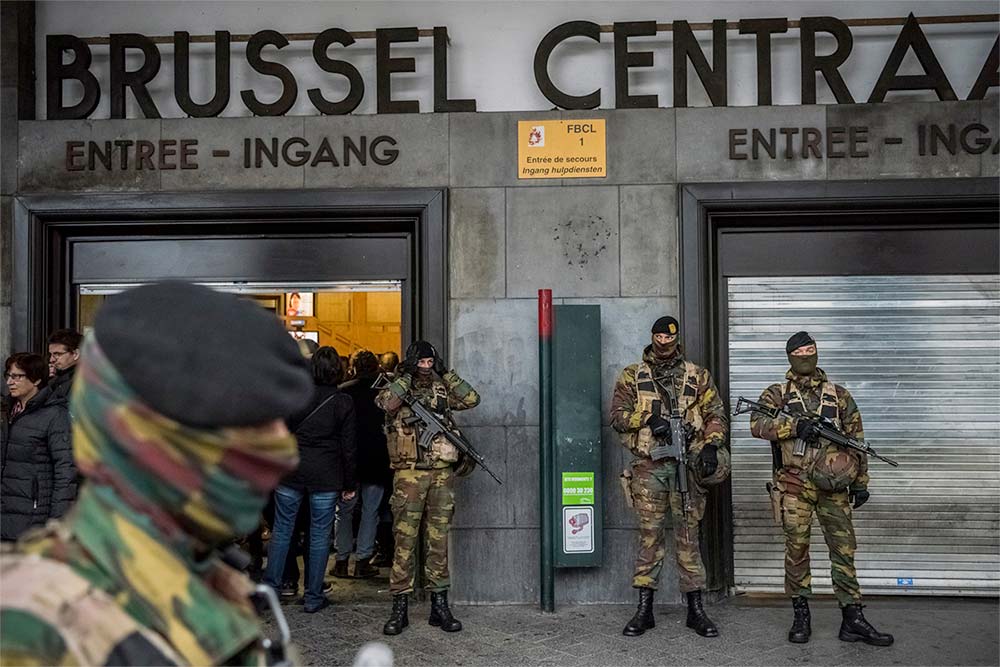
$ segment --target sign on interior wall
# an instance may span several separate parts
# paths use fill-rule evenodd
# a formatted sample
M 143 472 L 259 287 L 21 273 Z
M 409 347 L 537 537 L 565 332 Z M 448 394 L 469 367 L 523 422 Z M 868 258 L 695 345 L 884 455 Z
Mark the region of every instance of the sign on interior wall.
M 602 178 L 606 176 L 606 136 L 604 119 L 518 121 L 518 179 L 555 178 Z
M 689 21 L 677 20 L 665 25 L 654 20 L 617 22 L 607 28 L 591 21 L 569 21 L 553 28 L 540 40 L 533 58 L 533 73 L 539 91 L 559 109 L 592 109 L 600 107 L 609 92 L 598 89 L 582 96 L 568 93 L 553 81 L 548 70 L 554 50 L 571 39 L 579 51 L 585 51 L 606 32 L 613 32 L 614 108 L 655 108 L 663 105 L 657 95 L 631 93 L 628 73 L 650 67 L 655 77 L 654 53 L 629 40 L 672 32 L 669 64 L 673 85 L 673 107 L 688 107 L 689 85 L 702 85 L 713 106 L 728 106 L 728 40 L 733 33 L 752 36 L 756 45 L 757 104 L 772 104 L 772 37 L 797 29 L 800 48 L 801 104 L 816 104 L 818 79 L 822 79 L 841 105 L 865 100 L 849 88 L 840 70 L 847 68 L 854 43 L 850 25 L 834 17 L 819 16 L 792 21 L 786 18 L 719 20 L 711 22 L 710 59 L 700 44 Z M 91 117 L 104 91 L 110 95 L 110 118 L 126 117 L 126 93 L 130 92 L 146 118 L 161 117 L 149 89 L 163 85 L 158 79 L 161 67 L 160 41 L 173 44 L 173 94 L 178 105 L 189 117 L 215 117 L 228 107 L 231 95 L 231 48 L 234 37 L 226 30 L 215 31 L 213 95 L 206 101 L 193 101 L 191 94 L 191 35 L 181 30 L 159 41 L 137 33 L 115 34 L 95 40 L 64 34 L 46 36 L 46 106 L 48 119 L 81 119 Z M 428 31 L 412 27 L 374 30 L 377 113 L 419 113 L 419 101 L 393 98 L 392 74 L 416 72 L 415 58 L 392 56 L 392 45 L 419 41 L 424 35 L 433 38 L 433 112 L 476 111 L 476 99 L 452 99 L 447 91 L 448 29 L 440 26 Z M 885 102 L 893 91 L 931 90 L 939 100 L 959 100 L 917 18 L 910 13 L 867 98 L 867 103 Z M 322 115 L 349 114 L 357 108 L 366 92 L 366 81 L 355 65 L 329 55 L 355 45 L 355 35 L 340 28 L 329 28 L 313 35 L 292 35 L 296 41 L 311 37 L 313 65 L 321 71 L 346 79 L 349 91 L 340 100 L 329 100 L 330 91 L 315 87 L 305 91 L 313 107 Z M 262 30 L 246 38 L 245 60 L 259 76 L 276 78 L 282 85 L 281 95 L 272 102 L 262 101 L 252 89 L 238 91 L 244 107 L 256 116 L 282 116 L 292 108 L 300 92 L 294 72 L 281 62 L 277 52 L 291 44 L 289 38 L 275 30 Z M 998 40 L 994 44 L 965 100 L 983 99 L 988 89 L 998 85 Z M 921 74 L 900 74 L 903 61 L 912 52 L 920 64 Z M 68 104 L 63 89 L 72 82 L 82 85 L 82 98 Z M 90 43 L 108 44 L 110 56 L 95 63 Z M 109 90 L 102 91 L 94 67 L 109 67 Z M 819 53 L 817 37 L 835 41 L 833 53 Z M 141 66 L 128 68 L 125 60 L 139 55 Z M 699 83 L 689 83 L 689 64 Z

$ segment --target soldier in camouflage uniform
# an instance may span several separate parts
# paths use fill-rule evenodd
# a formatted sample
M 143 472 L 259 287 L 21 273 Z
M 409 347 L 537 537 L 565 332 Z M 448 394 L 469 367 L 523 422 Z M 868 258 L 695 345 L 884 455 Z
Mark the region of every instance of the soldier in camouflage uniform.
M 436 437 L 427 451 L 418 446 L 419 424 L 406 423 L 414 415 L 401 398 L 409 394 L 442 418 L 445 424 L 454 429 L 450 411 L 475 408 L 480 400 L 478 393 L 452 369 L 448 372 L 432 344 L 418 340 L 409 347 L 392 383 L 378 394 L 376 404 L 386 412 L 387 446 L 391 465 L 395 470 L 391 500 L 395 549 L 390 577 L 390 591 L 393 596 L 393 612 L 382 630 L 389 635 L 399 634 L 408 625 L 407 600 L 414 587 L 416 549 L 418 545 L 421 520 L 425 521 L 425 554 L 424 572 L 427 590 L 431 592 L 430 624 L 448 632 L 460 631 L 463 625 L 454 618 L 448 606 L 447 593 L 450 586 L 448 564 L 448 535 L 454 508 L 454 479 L 456 474 L 467 474 L 471 468 L 453 445 L 441 436 Z
M 645 348 L 641 362 L 625 367 L 617 381 L 611 403 L 611 424 L 635 458 L 623 475 L 627 501 L 636 510 L 639 520 L 639 549 L 632 585 L 639 590 L 639 609 L 622 631 L 627 636 L 638 636 L 655 626 L 652 605 L 665 554 L 665 523 L 668 512 L 672 517 L 681 590 L 688 602 L 687 624 L 701 636 L 716 637 L 719 630 L 703 610 L 701 592 L 706 586 L 704 567 L 700 551 L 699 528 L 706 504 L 706 488 L 728 477 L 730 456 L 727 447 L 727 415 L 709 371 L 685 360 L 678 342 L 679 324 L 673 317 L 661 317 L 652 326 L 652 343 Z M 653 461 L 649 450 L 671 438 L 667 419 L 673 404 L 681 412 L 687 429 L 689 496 L 686 517 L 677 485 L 677 460 L 671 457 Z
M 861 595 L 854 563 L 856 544 L 851 508 L 858 509 L 869 499 L 867 454 L 842 448 L 818 437 L 815 416 L 826 417 L 846 435 L 863 441 L 864 436 L 860 411 L 848 390 L 829 381 L 825 372 L 817 367 L 818 355 L 816 343 L 806 331 L 795 333 L 787 342 L 786 349 L 790 365 L 785 382 L 771 385 L 762 393 L 759 402 L 768 407 L 781 407 L 801 416 L 793 419 L 782 415 L 772 418 L 760 413 L 752 413 L 751 432 L 756 437 L 771 441 L 775 462 L 774 483 L 771 488 L 772 500 L 780 513 L 785 537 L 785 592 L 792 597 L 794 618 L 788 638 L 792 643 L 807 643 L 811 634 L 811 619 L 807 599 L 811 594 L 809 548 L 813 515 L 817 514 L 830 555 L 832 582 L 843 616 L 839 637 L 845 641 L 861 641 L 881 647 L 893 644 L 893 636 L 877 632 L 862 614 Z M 805 442 L 804 453 L 796 454 L 796 441 Z
M 0 665 L 193 665 L 262 664 L 284 657 L 265 636 L 250 596 L 255 589 L 247 577 L 223 561 L 216 548 L 253 529 L 270 491 L 297 462 L 296 443 L 281 419 L 299 410 L 311 397 L 312 383 L 296 346 L 274 317 L 233 296 L 178 282 L 136 288 L 110 299 L 97 315 L 93 332 L 87 336 L 72 391 L 74 455 L 86 479 L 75 507 L 61 520 L 29 534 L 0 558 L 3 595 L 0 601 Z

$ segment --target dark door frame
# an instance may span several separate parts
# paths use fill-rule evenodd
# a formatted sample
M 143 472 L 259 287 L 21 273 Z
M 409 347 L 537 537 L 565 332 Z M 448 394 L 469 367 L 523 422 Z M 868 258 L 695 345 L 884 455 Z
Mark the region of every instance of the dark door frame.
M 403 331 L 403 344 L 420 337 L 438 341 L 447 356 L 447 314 L 448 292 L 447 269 L 447 191 L 438 189 L 394 190 L 237 191 L 181 193 L 50 194 L 15 197 L 12 242 L 12 302 L 11 331 L 13 350 L 41 350 L 48 330 L 65 324 L 66 307 L 61 303 L 64 284 L 69 280 L 70 269 L 60 247 L 65 241 L 64 231 L 82 227 L 106 237 L 153 233 L 177 235 L 192 225 L 210 225 L 213 230 L 239 229 L 241 234 L 253 235 L 253 226 L 270 223 L 272 232 L 276 221 L 291 218 L 303 220 L 294 224 L 299 234 L 306 227 L 312 235 L 351 233 L 361 219 L 373 232 L 389 223 L 397 231 L 401 223 L 410 226 L 412 274 L 415 282 L 409 330 Z M 352 227 L 338 229 L 337 220 L 350 220 Z
M 960 179 L 805 182 L 763 182 L 692 184 L 679 186 L 680 307 L 682 334 L 688 356 L 711 370 L 727 408 L 729 403 L 728 370 L 724 279 L 720 265 L 719 245 L 722 234 L 758 231 L 780 227 L 792 231 L 868 230 L 945 229 L 965 227 L 994 230 L 1000 227 L 997 216 L 1000 182 L 990 178 Z M 703 527 L 703 551 L 711 590 L 727 589 L 733 585 L 733 513 L 731 485 L 727 481 L 711 493 Z M 773 259 L 781 261 L 780 249 Z

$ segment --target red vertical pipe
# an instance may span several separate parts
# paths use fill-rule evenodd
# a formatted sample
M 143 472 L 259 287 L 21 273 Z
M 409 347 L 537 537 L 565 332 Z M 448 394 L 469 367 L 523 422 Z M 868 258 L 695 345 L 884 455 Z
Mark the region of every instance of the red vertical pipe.
M 541 519 L 540 552 L 540 607 L 543 612 L 554 612 L 554 463 L 552 403 L 553 399 L 552 353 L 553 316 L 551 289 L 539 289 L 538 295 L 539 365 L 539 441 L 540 447 L 539 458 L 540 514 Z

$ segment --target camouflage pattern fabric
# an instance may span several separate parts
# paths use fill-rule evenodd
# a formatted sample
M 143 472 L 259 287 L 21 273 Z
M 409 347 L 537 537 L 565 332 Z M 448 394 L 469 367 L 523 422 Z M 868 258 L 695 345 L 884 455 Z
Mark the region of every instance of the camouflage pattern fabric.
M 212 546 L 254 527 L 271 487 L 297 463 L 294 436 L 250 428 L 195 430 L 162 416 L 138 400 L 90 336 L 85 344 L 71 400 L 74 407 L 74 448 L 80 470 L 88 477 L 77 503 L 65 518 L 18 542 L 17 553 L 0 555 L 4 571 L 12 564 L 27 570 L 21 595 L 5 592 L 0 604 L 4 640 L 0 646 L 1 663 L 92 664 L 91 655 L 113 655 L 115 664 L 158 664 L 159 659 L 121 661 L 134 646 L 135 632 L 123 638 L 105 632 L 108 618 L 86 614 L 77 625 L 53 621 L 52 611 L 36 607 L 45 600 L 31 593 L 49 587 L 45 567 L 29 568 L 23 555 L 63 565 L 90 584 L 93 600 L 83 600 L 96 608 L 110 599 L 142 630 L 138 634 L 151 640 L 144 643 L 169 647 L 178 659 L 161 661 L 203 665 L 259 663 L 264 657 L 259 645 L 263 633 L 249 599 L 251 581 L 210 554 Z M 84 654 L 79 652 L 84 636 L 106 642 Z
M 809 596 L 811 592 L 811 576 L 809 552 L 813 513 L 817 515 L 830 554 L 833 586 L 840 605 L 854 604 L 862 600 L 854 563 L 856 543 L 848 491 L 831 492 L 820 490 L 810 478 L 808 467 L 820 456 L 836 459 L 839 449 L 832 445 L 808 448 L 806 456 L 792 457 L 787 455 L 795 438 L 795 420 L 781 415 L 773 419 L 755 412 L 751 417 L 751 433 L 756 437 L 782 444 L 783 467 L 775 475 L 782 492 L 782 520 L 785 537 L 785 591 L 790 596 Z M 821 407 L 821 388 L 828 380 L 826 373 L 818 367 L 810 376 L 800 376 L 789 370 L 786 374 L 786 382 L 771 385 L 760 395 L 759 403 L 775 407 L 785 404 L 788 384 L 793 383 L 803 398 L 806 410 L 815 414 Z M 837 419 L 844 434 L 863 440 L 864 434 L 860 412 L 851 394 L 843 387 L 835 385 L 837 400 Z M 867 489 L 869 481 L 867 456 L 857 452 L 859 474 L 850 485 L 851 490 Z
M 480 396 L 471 385 L 451 370 L 440 376 L 434 373 L 412 376 L 406 373 L 400 374 L 376 397 L 376 405 L 386 413 L 386 427 L 391 466 L 396 469 L 412 468 L 423 469 L 450 467 L 458 458 L 455 447 L 439 436 L 430 452 L 411 446 L 408 454 L 404 455 L 403 448 L 397 446 L 397 442 L 407 438 L 414 441 L 420 437 L 416 426 L 403 423 L 413 414 L 401 399 L 408 393 L 426 407 L 437 414 L 448 427 L 454 429 L 455 424 L 450 412 L 474 408 L 480 403 Z
M 688 444 L 689 451 L 696 455 L 707 443 L 720 447 L 727 445 L 728 416 L 711 374 L 707 369 L 697 367 L 697 396 L 689 411 L 698 413 L 702 423 L 700 428 L 692 437 Z M 643 428 L 651 413 L 642 409 L 637 405 L 636 374 L 640 364 L 632 364 L 623 370 L 616 381 L 611 401 L 610 417 L 612 427 L 618 432 L 624 434 L 637 431 Z M 677 353 L 665 363 L 655 357 L 649 345 L 643 353 L 643 362 L 654 368 L 657 374 L 665 372 L 673 378 L 677 389 L 681 389 L 684 372 L 684 358 L 679 347 Z M 690 415 L 685 414 L 686 421 Z
M 453 470 L 449 467 L 429 470 L 413 469 L 398 470 L 395 474 L 390 504 L 393 514 L 393 530 L 395 541 L 395 549 L 390 578 L 390 592 L 394 595 L 413 591 L 414 585 L 416 554 L 422 517 L 426 521 L 424 561 L 424 573 L 427 590 L 434 592 L 447 591 L 450 586 L 448 563 L 448 534 L 454 510 Z
M 800 376 L 789 370 L 786 374 L 786 382 L 771 385 L 760 395 L 759 402 L 767 406 L 776 407 L 783 405 L 786 400 L 785 391 L 789 382 L 793 383 L 801 394 L 808 412 L 816 413 L 820 406 L 820 387 L 828 381 L 826 373 L 818 367 L 811 376 Z M 753 413 L 750 422 L 752 435 L 758 438 L 781 443 L 785 453 L 782 457 L 792 459 L 788 455 L 795 438 L 795 427 L 793 419 L 780 415 L 773 419 L 759 413 Z M 848 436 L 864 440 L 864 431 L 860 412 L 855 401 L 847 389 L 839 385 L 835 385 L 838 415 L 841 429 Z M 867 455 L 859 452 L 851 452 L 858 462 L 858 475 L 850 485 L 851 490 L 867 489 L 869 479 Z M 813 447 L 806 453 L 816 457 L 821 453 L 832 455 L 840 448 L 830 444 L 826 449 L 833 448 L 830 452 L 821 452 Z M 791 467 L 807 468 L 806 462 L 788 460 L 783 463 Z
M 854 563 L 856 540 L 851 515 L 851 508 L 847 491 L 832 493 L 819 490 L 811 482 L 805 481 L 799 493 L 785 493 L 783 500 L 783 525 L 785 537 L 785 592 L 790 596 L 811 596 L 811 579 L 809 547 L 813 514 L 817 515 L 829 551 L 833 587 L 840 606 L 860 603 L 861 594 Z
M 672 458 L 653 463 L 649 458 L 637 458 L 632 464 L 631 496 L 639 519 L 639 546 L 632 586 L 657 588 L 665 552 L 665 522 L 668 511 L 673 518 L 673 527 L 681 592 L 687 592 L 705 589 L 705 571 L 700 552 L 699 525 L 704 513 L 707 498 L 705 489 L 689 482 L 689 507 L 686 536 L 682 527 L 684 523 L 680 495 L 676 490 L 676 461 Z M 727 446 L 728 416 L 711 374 L 707 369 L 696 367 L 696 395 L 688 410 L 684 413 L 685 421 L 696 429 L 687 444 L 690 461 L 694 461 L 703 447 L 709 444 L 722 448 Z M 651 413 L 639 407 L 636 385 L 636 377 L 640 364 L 633 364 L 624 369 L 616 382 L 611 401 L 611 426 L 621 434 L 633 433 L 643 428 Z M 649 366 L 657 377 L 664 375 L 671 377 L 678 395 L 683 391 L 684 359 L 680 346 L 671 358 L 664 360 L 656 357 L 650 345 L 643 352 L 643 362 Z
M 681 593 L 705 589 L 705 571 L 700 551 L 699 524 L 704 515 L 707 497 L 704 490 L 695 484 L 689 484 L 689 506 L 686 535 L 683 529 L 684 519 L 680 494 L 676 490 L 676 465 L 672 459 L 663 461 L 637 460 L 632 465 L 631 493 L 639 521 L 639 544 L 632 586 L 657 589 L 665 553 L 665 522 L 669 511 L 672 521 Z

